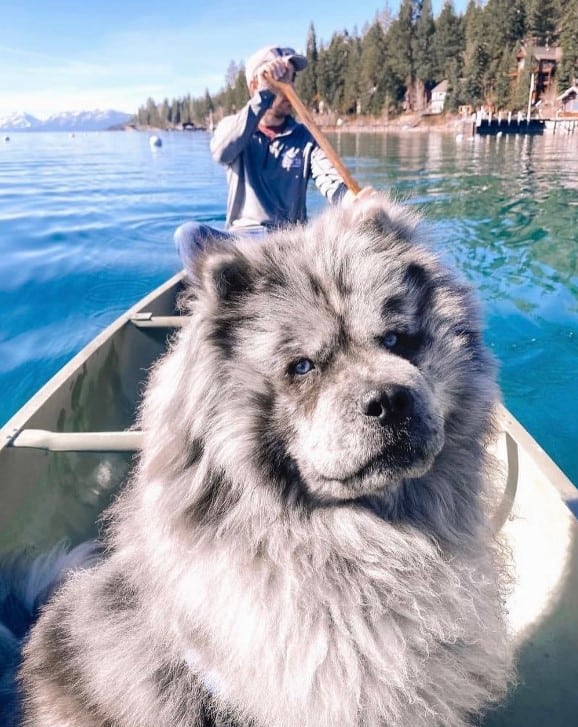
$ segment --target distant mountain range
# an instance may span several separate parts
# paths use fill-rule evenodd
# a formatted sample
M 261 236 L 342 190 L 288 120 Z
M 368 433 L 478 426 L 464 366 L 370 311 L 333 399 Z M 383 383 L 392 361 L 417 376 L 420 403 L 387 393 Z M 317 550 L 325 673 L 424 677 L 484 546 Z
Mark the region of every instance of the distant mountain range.
M 102 111 L 96 110 L 92 111 L 65 112 L 52 115 L 48 118 L 41 120 L 29 114 L 20 112 L 12 114 L 6 117 L 0 117 L 0 132 L 57 131 L 97 131 L 106 130 L 119 125 L 124 125 L 132 119 L 132 115 L 113 110 Z

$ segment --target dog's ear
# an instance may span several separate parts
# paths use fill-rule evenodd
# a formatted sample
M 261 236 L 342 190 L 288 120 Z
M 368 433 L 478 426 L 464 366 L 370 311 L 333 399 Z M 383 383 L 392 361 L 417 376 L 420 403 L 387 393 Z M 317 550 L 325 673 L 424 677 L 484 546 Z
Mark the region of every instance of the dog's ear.
M 235 249 L 214 251 L 202 256 L 196 271 L 199 286 L 216 302 L 229 303 L 248 292 L 252 289 L 254 277 L 250 263 L 244 255 Z
M 354 223 L 362 233 L 367 234 L 374 238 L 377 237 L 386 238 L 392 235 L 397 238 L 409 242 L 415 239 L 416 228 L 419 222 L 418 216 L 406 206 L 394 203 L 389 197 L 383 194 L 375 194 L 366 200 L 362 200 L 352 206 L 352 214 Z

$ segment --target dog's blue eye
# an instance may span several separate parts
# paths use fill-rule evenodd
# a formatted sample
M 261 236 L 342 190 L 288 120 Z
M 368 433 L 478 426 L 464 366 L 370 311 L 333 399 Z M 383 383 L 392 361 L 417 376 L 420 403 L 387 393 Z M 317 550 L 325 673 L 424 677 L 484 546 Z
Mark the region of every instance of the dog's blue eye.
M 296 375 L 302 376 L 310 372 L 314 368 L 314 364 L 311 360 L 306 358 L 302 358 L 295 362 L 292 367 L 293 371 Z
M 392 349 L 397 345 L 399 341 L 399 337 L 397 333 L 390 331 L 385 334 L 382 339 L 382 344 L 385 348 Z

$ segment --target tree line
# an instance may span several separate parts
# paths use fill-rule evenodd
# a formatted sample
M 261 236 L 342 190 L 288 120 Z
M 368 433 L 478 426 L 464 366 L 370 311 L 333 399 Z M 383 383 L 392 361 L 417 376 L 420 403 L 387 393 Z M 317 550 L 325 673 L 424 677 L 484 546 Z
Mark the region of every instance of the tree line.
M 556 77 L 558 88 L 564 90 L 578 78 L 578 0 L 470 0 L 463 15 L 455 12 L 452 0 L 446 1 L 438 17 L 434 19 L 431 0 L 402 0 L 398 14 L 394 15 L 386 8 L 362 29 L 336 31 L 328 43 L 318 40 L 313 23 L 309 27 L 306 43 L 307 68 L 297 75 L 296 88 L 304 103 L 316 112 L 333 112 L 343 116 L 358 114 L 371 116 L 396 115 L 402 112 L 422 112 L 426 110 L 430 92 L 442 80 L 448 81 L 445 110 L 453 112 L 463 105 L 475 106 L 488 105 L 497 109 L 523 110 L 528 98 L 530 64 L 526 62 L 524 72 L 517 73 L 516 54 L 523 43 L 529 51 L 534 46 L 561 46 L 562 54 Z M 224 88 L 212 95 L 207 89 L 203 97 L 187 96 L 159 103 L 151 98 L 137 111 L 136 124 L 163 127 L 191 124 L 204 126 L 240 109 L 249 99 L 243 64 L 231 61 L 226 72 Z

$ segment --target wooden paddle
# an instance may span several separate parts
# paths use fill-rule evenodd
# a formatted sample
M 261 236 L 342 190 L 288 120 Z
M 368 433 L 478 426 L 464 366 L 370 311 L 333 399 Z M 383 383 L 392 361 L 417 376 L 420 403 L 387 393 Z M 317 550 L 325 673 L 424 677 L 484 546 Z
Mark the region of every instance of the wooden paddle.
M 353 194 L 357 194 L 361 188 L 342 161 L 338 154 L 334 150 L 326 136 L 316 124 L 308 110 L 299 97 L 292 84 L 275 80 L 268 76 L 266 81 L 272 89 L 281 94 L 287 98 L 303 123 L 325 153 L 327 157 L 343 179 L 347 187 Z

